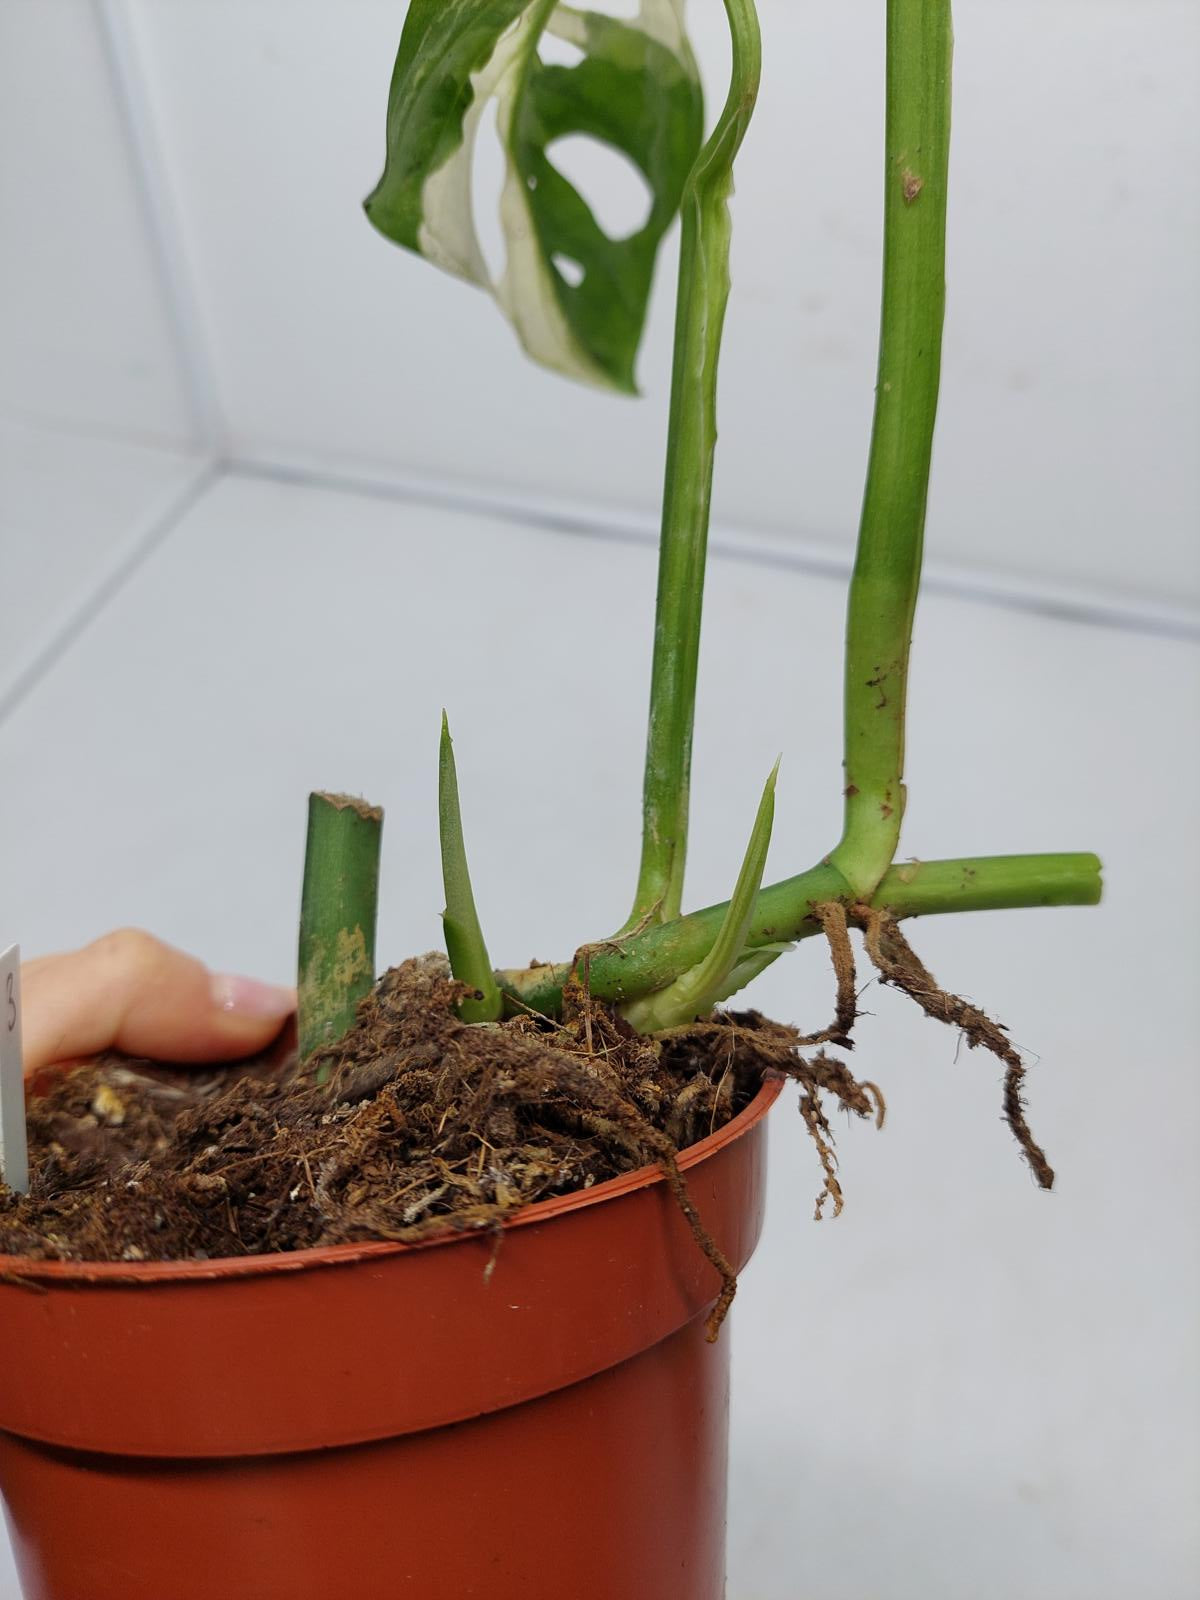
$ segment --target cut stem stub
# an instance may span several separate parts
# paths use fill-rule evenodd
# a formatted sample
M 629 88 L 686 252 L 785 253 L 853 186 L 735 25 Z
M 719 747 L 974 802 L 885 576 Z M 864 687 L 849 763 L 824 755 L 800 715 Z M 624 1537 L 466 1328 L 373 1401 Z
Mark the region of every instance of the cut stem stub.
M 315 792 L 310 795 L 298 957 L 298 1011 L 299 1049 L 301 1060 L 339 1040 L 354 1019 L 356 1007 L 374 983 L 379 863 L 383 810 L 348 795 Z

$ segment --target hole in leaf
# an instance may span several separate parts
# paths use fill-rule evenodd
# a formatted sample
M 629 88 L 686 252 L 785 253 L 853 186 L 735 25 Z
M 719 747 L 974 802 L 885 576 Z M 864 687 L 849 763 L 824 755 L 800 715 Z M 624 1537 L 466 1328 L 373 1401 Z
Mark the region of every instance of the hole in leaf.
M 476 232 L 488 271 L 493 281 L 498 281 L 503 274 L 506 262 L 506 248 L 500 216 L 500 198 L 506 175 L 506 160 L 498 129 L 498 105 L 493 99 L 484 109 L 479 126 L 471 174 L 471 203 Z
M 626 20 L 636 18 L 640 13 L 641 7 L 640 0 L 588 0 L 587 10 L 596 12 Z
M 578 287 L 585 275 L 585 270 L 582 264 L 573 258 L 560 253 L 555 253 L 551 259 L 554 267 L 565 282 L 572 287 Z
M 638 232 L 646 225 L 652 208 L 653 196 L 643 174 L 624 154 L 610 145 L 583 134 L 570 134 L 554 142 L 547 152 L 555 167 L 575 188 L 588 205 L 600 227 L 611 240 L 620 241 Z
M 544 64 L 567 67 L 574 67 L 584 59 L 584 51 L 578 46 L 546 31 L 539 40 L 538 55 Z

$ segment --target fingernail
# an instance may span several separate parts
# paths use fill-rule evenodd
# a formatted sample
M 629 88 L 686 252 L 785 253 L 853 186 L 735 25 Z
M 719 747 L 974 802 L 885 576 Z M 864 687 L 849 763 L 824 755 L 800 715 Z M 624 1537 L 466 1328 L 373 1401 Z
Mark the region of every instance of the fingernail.
M 252 979 L 232 974 L 215 974 L 211 980 L 211 990 L 214 1006 L 227 1013 L 247 1018 L 266 1019 L 282 1019 L 292 1013 L 296 1006 L 295 992 L 290 988 L 268 984 Z

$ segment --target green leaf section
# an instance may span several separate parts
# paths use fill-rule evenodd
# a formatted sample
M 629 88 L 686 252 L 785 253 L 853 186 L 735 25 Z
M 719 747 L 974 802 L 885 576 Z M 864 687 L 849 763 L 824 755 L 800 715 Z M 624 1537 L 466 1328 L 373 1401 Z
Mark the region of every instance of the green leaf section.
M 529 9 L 528 0 L 411 0 L 391 81 L 387 119 L 385 173 L 364 205 L 371 222 L 390 239 L 414 251 L 421 252 L 422 190 L 430 175 L 445 167 L 464 145 L 464 122 L 475 99 L 475 78 L 486 69 L 501 36 Z
M 503 1002 L 490 963 L 475 904 L 466 855 L 455 762 L 447 718 L 443 712 L 439 768 L 439 813 L 441 854 L 446 907 L 443 914 L 444 936 L 453 975 L 472 992 L 459 1005 L 459 1015 L 467 1022 L 495 1021 L 502 1014 Z
M 364 206 L 371 221 L 385 236 L 493 293 L 532 357 L 575 378 L 628 392 L 635 391 L 635 365 L 659 246 L 676 213 L 702 138 L 703 108 L 698 72 L 682 28 L 683 0 L 644 0 L 639 17 L 625 21 L 544 0 L 412 0 L 391 82 L 385 172 Z M 646 224 L 625 239 L 612 239 L 601 228 L 586 201 L 554 164 L 553 146 L 571 134 L 591 137 L 626 156 L 644 176 L 652 200 Z M 507 174 L 498 203 L 507 256 L 501 277 L 493 281 L 482 252 L 473 213 L 471 167 L 485 107 L 494 99 Z M 543 62 L 537 45 L 548 31 L 582 52 L 571 66 Z

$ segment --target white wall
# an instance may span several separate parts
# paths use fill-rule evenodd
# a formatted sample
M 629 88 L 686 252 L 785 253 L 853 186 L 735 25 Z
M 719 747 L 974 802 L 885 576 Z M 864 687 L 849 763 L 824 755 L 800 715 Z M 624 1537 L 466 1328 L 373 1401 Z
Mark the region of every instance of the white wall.
M 0 0 L 0 599 L 0 717 L 155 532 L 196 475 L 200 424 L 181 362 L 181 347 L 160 258 L 139 184 L 139 156 L 114 85 L 101 8 L 81 0 Z
M 1191 0 L 959 0 L 947 360 L 930 529 L 933 559 L 1176 600 L 1200 597 L 1200 503 L 1194 445 L 1200 423 L 1195 281 L 1199 159 L 1194 102 L 1200 11 Z M 254 458 L 389 470 L 642 509 L 657 504 L 669 354 L 670 266 L 662 274 L 642 373 L 648 398 L 640 405 L 582 391 L 528 367 L 489 303 L 376 238 L 357 210 L 380 165 L 387 83 L 405 6 L 394 0 L 129 0 L 235 451 Z M 730 524 L 848 544 L 856 517 L 871 401 L 877 299 L 882 5 L 875 0 L 763 0 L 767 68 L 760 112 L 739 169 L 734 297 L 723 374 L 717 517 Z M 714 98 L 723 72 L 722 12 L 717 0 L 692 0 L 691 13 Z
M 96 7 L 78 0 L 0 0 L 0 101 L 4 142 L 0 174 L 0 413 L 9 420 L 114 435 L 160 445 L 190 443 L 194 427 L 151 238 L 147 232 L 125 126 L 114 92 Z

